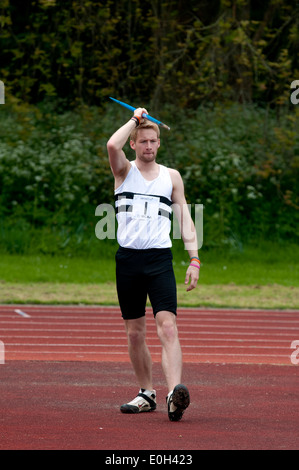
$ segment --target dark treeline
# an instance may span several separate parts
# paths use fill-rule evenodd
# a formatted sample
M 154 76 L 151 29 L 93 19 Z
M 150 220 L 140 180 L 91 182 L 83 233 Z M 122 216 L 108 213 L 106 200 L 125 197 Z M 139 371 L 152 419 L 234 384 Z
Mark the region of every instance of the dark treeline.
M 299 205 L 299 105 L 291 101 L 291 84 L 299 78 L 299 6 L 297 0 L 101 0 L 0 0 L 0 47 L 1 61 L 0 80 L 4 82 L 6 105 L 0 107 L 0 251 L 25 252 L 24 233 L 28 236 L 29 247 L 35 230 L 52 234 L 51 242 L 41 240 L 42 250 L 55 250 L 54 238 L 58 235 L 60 250 L 64 250 L 73 235 L 79 244 L 87 234 L 94 243 L 95 209 L 99 203 L 113 203 L 113 180 L 107 157 L 106 143 L 113 131 L 129 117 L 127 111 L 107 99 L 112 96 L 136 106 L 145 106 L 155 116 L 170 125 L 171 132 L 163 132 L 159 154 L 160 162 L 178 169 L 184 180 L 188 202 L 204 204 L 204 245 L 230 244 L 240 246 L 244 243 L 269 238 L 281 241 L 298 239 Z
M 180 107 L 196 108 L 204 103 L 230 101 L 278 104 L 288 101 L 290 84 L 298 74 L 299 24 L 299 8 L 297 0 L 163 0 L 0 0 L 1 79 L 7 85 L 7 92 L 25 101 L 34 103 L 53 98 L 63 106 L 75 106 L 82 103 L 100 106 L 112 94 L 120 98 L 126 97 L 135 103 L 146 102 L 156 108 L 163 103 L 170 103 Z

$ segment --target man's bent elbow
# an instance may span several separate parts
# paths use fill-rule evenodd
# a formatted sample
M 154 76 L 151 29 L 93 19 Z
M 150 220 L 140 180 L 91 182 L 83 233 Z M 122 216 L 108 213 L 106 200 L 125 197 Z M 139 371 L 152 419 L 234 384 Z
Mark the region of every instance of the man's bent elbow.
M 107 143 L 107 150 L 109 154 L 114 152 L 117 151 L 116 145 L 114 144 L 112 139 L 108 139 L 110 140 Z

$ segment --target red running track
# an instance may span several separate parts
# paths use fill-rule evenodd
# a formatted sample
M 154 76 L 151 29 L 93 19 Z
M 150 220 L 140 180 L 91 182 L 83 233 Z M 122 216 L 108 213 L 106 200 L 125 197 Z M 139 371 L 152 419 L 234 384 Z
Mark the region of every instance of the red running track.
M 299 449 L 299 396 L 298 391 L 299 351 L 291 347 L 297 341 L 299 350 L 299 311 L 261 311 L 206 309 L 179 309 L 178 323 L 185 365 L 183 380 L 188 386 L 191 396 L 191 404 L 180 423 L 172 423 L 168 420 L 165 398 L 167 391 L 160 362 L 161 352 L 151 311 L 147 315 L 148 324 L 147 339 L 155 364 L 153 370 L 158 406 L 156 412 L 137 415 L 122 415 L 118 406 L 136 394 L 135 378 L 128 357 L 125 333 L 118 308 L 75 306 L 0 306 L 0 353 L 5 352 L 5 364 L 0 364 L 0 449 L 59 449 L 101 449 L 105 458 L 106 451 L 171 450 L 178 452 L 206 449 Z
M 0 306 L 0 339 L 5 345 L 5 360 L 86 361 L 99 361 L 128 362 L 127 343 L 122 320 L 118 308 L 81 306 Z M 212 309 L 180 309 L 178 313 L 178 325 L 183 353 L 184 363 L 237 363 L 280 364 L 291 365 L 291 356 L 296 353 L 291 347 L 293 342 L 299 339 L 299 311 L 234 310 Z M 155 324 L 150 310 L 147 314 L 147 340 L 154 362 L 161 362 L 161 347 L 157 337 Z

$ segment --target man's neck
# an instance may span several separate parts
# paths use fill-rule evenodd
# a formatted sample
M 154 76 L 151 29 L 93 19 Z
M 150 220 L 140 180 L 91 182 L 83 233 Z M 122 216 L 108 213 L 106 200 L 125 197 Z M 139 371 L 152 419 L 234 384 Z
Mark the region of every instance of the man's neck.
M 159 176 L 160 168 L 159 170 L 159 165 L 155 160 L 150 162 L 145 162 L 137 158 L 136 158 L 135 162 L 136 166 L 141 173 L 145 178 L 150 180 L 154 179 Z
M 152 172 L 158 169 L 159 168 L 159 164 L 155 160 L 148 162 L 143 161 L 138 158 L 136 158 L 135 163 L 137 167 L 140 171 L 148 172 Z

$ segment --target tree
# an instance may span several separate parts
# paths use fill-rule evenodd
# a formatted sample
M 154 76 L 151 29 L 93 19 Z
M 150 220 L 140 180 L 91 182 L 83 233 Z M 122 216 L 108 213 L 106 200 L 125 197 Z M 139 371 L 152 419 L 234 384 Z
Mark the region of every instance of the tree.
M 232 101 L 282 104 L 288 101 L 290 84 L 299 72 L 297 53 L 299 42 L 299 10 L 295 0 L 268 0 L 261 2 L 246 0 L 175 1 L 171 0 L 101 0 L 2 0 L 0 7 L 1 78 L 7 84 L 7 93 L 11 93 L 22 100 L 37 103 L 45 99 L 53 99 L 68 106 L 75 106 L 81 103 L 101 105 L 111 94 L 121 98 L 128 97 L 132 103 L 151 102 L 153 109 L 163 102 L 172 103 L 177 106 L 195 108 L 202 103 Z

